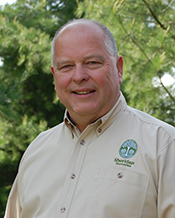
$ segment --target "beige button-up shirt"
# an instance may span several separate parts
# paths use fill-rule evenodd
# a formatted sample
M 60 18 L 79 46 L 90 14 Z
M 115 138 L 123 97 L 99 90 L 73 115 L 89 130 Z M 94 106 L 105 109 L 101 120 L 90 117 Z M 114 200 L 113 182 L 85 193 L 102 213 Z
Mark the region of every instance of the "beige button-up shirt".
M 21 161 L 18 174 L 14 183 L 8 200 L 5 218 L 175 218 L 175 128 L 127 105 L 121 92 L 120 97 L 110 112 L 103 117 L 88 126 L 81 134 L 73 123 L 65 115 L 64 122 L 57 126 L 40 134 L 30 145 L 26 151 Z

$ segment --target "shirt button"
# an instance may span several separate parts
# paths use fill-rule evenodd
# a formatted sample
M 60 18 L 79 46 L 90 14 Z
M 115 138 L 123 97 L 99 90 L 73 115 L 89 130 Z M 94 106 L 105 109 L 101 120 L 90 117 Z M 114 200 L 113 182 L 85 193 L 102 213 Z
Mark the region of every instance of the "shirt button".
M 74 174 L 72 174 L 71 177 L 71 179 L 75 179 L 76 175 Z
M 85 143 L 85 140 L 81 140 L 80 143 L 82 145 L 86 144 Z
M 64 213 L 66 210 L 66 208 L 64 207 L 61 208 L 61 213 Z
M 120 172 L 120 174 L 119 172 L 117 176 L 119 177 L 117 178 L 122 178 L 123 176 L 124 175 Z
M 98 133 L 101 133 L 102 131 L 102 129 L 100 127 L 98 130 Z

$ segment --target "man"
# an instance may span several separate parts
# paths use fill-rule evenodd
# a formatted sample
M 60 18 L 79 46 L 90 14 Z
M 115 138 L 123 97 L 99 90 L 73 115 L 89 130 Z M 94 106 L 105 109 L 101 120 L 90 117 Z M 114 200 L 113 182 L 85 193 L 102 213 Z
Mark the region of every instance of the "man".
M 99 218 L 175 218 L 175 129 L 171 126 L 156 119 L 144 113 L 129 107 L 120 91 L 123 73 L 123 58 L 117 55 L 117 49 L 113 37 L 107 28 L 101 24 L 90 20 L 80 19 L 69 22 L 56 33 L 52 46 L 52 54 L 53 64 L 51 68 L 54 78 L 57 95 L 67 109 L 65 113 L 64 122 L 57 126 L 40 134 L 29 146 L 20 163 L 19 170 L 8 200 L 5 218 Z

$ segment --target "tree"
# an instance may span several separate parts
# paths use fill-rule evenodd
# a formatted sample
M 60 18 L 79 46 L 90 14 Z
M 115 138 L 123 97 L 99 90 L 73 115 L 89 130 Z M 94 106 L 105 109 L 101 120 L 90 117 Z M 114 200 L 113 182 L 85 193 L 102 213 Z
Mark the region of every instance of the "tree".
M 32 140 L 41 132 L 61 122 L 63 118 L 64 111 L 64 107 L 56 97 L 54 88 L 53 79 L 50 69 L 51 61 L 51 42 L 55 32 L 62 24 L 75 17 L 74 12 L 76 6 L 76 0 L 53 1 L 49 0 L 19 0 L 14 4 L 5 6 L 0 8 L 0 20 L 1 24 L 0 29 L 0 55 L 2 62 L 0 69 L 0 179 L 0 217 L 3 217 L 7 197 L 18 168 L 19 161 L 23 153 Z
M 167 87 L 164 84 L 162 79 L 165 74 L 168 74 L 175 78 L 175 49 L 174 45 L 175 41 L 175 2 L 172 0 L 119 0 L 115 1 L 111 0 L 95 1 L 86 0 L 83 2 L 79 2 L 78 5 L 77 15 L 80 17 L 84 14 L 86 18 L 94 19 L 107 25 L 113 34 L 118 46 L 119 52 L 124 58 L 124 79 L 121 88 L 125 95 L 129 104 L 169 123 L 175 126 L 175 84 Z

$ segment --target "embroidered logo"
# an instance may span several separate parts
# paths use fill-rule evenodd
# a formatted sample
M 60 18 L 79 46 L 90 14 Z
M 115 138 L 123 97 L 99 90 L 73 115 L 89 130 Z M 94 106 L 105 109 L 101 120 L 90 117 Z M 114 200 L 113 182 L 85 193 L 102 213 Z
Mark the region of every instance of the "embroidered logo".
M 133 165 L 136 163 L 128 160 L 116 158 L 115 157 L 114 161 L 116 165 L 121 165 L 129 167 L 133 166 Z
M 121 157 L 127 159 L 133 157 L 136 153 L 138 148 L 137 144 L 134 140 L 130 139 L 126 141 L 121 145 L 121 146 L 119 150 L 119 153 Z

